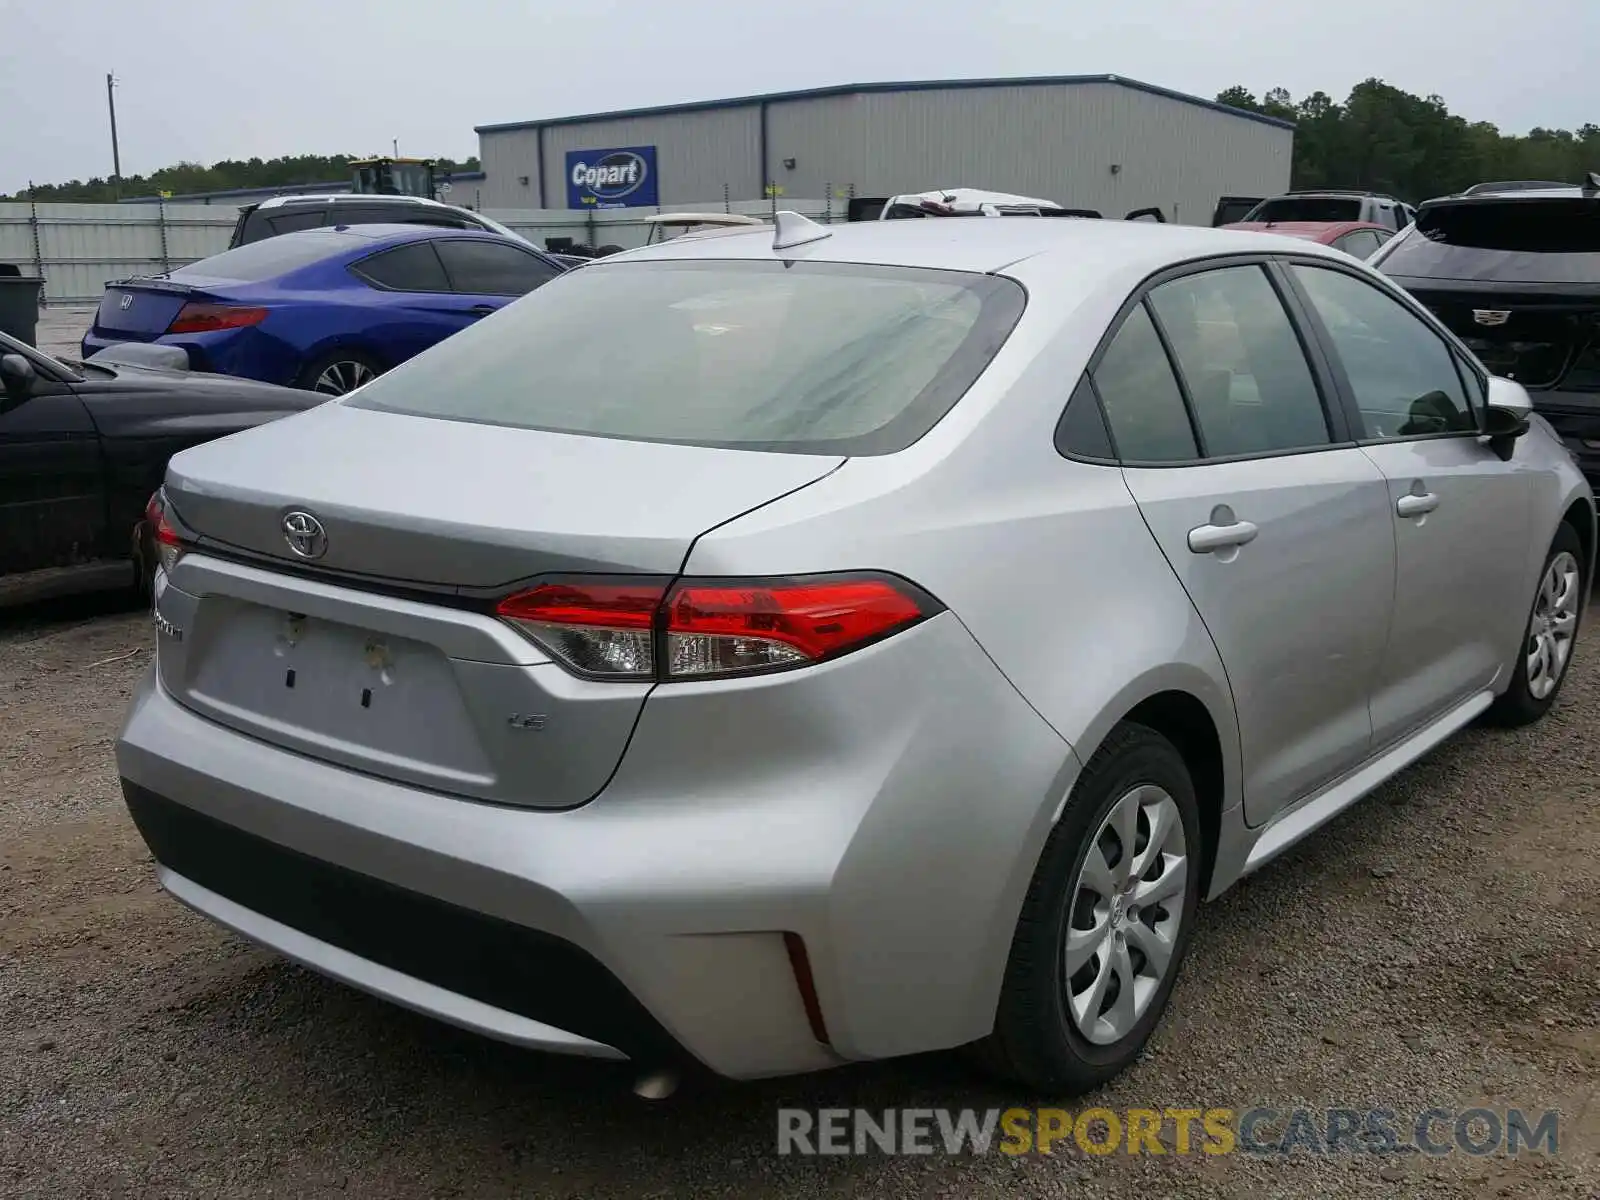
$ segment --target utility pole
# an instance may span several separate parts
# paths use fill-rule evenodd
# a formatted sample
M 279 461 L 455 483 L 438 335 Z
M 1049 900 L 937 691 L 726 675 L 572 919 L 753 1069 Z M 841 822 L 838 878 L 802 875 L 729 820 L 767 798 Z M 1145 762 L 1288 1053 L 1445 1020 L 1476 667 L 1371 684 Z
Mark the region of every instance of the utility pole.
M 113 183 L 115 199 L 121 200 L 120 153 L 119 149 L 114 98 L 115 77 L 109 72 L 106 76 L 106 83 L 114 164 Z
M 393 157 L 397 158 L 399 157 L 398 150 L 398 143 L 397 139 L 392 139 L 392 147 Z

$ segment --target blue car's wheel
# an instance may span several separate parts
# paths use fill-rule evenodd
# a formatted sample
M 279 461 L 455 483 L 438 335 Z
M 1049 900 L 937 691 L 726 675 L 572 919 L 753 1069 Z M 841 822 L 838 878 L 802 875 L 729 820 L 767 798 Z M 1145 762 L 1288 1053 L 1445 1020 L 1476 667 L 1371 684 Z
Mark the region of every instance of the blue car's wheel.
M 298 377 L 295 386 L 330 396 L 342 396 L 381 374 L 381 367 L 369 356 L 357 351 L 346 349 L 336 349 L 318 357 L 307 364 Z

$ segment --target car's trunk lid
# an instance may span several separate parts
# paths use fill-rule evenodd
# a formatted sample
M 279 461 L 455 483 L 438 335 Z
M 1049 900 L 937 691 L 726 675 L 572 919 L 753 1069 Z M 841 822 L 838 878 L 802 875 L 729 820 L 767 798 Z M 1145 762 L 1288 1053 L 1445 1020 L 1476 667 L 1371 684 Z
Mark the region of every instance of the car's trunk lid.
M 1381 268 L 1429 308 L 1472 348 L 1491 372 L 1517 380 L 1532 391 L 1600 392 L 1600 199 L 1589 193 L 1547 195 L 1519 193 L 1460 197 L 1428 202 L 1419 213 L 1415 230 L 1397 241 Z
M 573 435 L 412 416 L 327 404 L 237 439 L 226 439 L 182 452 L 169 464 L 167 491 L 186 525 L 210 540 L 286 563 L 394 584 L 417 584 L 479 593 L 552 571 L 674 573 L 699 533 L 829 473 L 843 459 L 824 456 L 752 452 Z M 313 560 L 297 555 L 284 535 L 284 516 L 299 509 L 317 518 L 326 533 L 325 550 Z
M 186 302 L 194 298 L 207 299 L 209 295 L 187 284 L 153 279 L 134 279 L 107 285 L 95 317 L 94 326 L 100 333 L 125 336 L 130 340 L 148 341 L 163 334 Z
M 168 470 L 167 501 L 198 547 L 179 562 L 157 604 L 164 623 L 183 632 L 161 636 L 162 683 L 180 702 L 225 725 L 303 754 L 385 778 L 477 799 L 539 807 L 569 807 L 595 796 L 618 763 L 650 683 L 591 682 L 577 678 L 492 614 L 494 599 L 551 573 L 675 574 L 699 534 L 829 474 L 840 458 L 748 452 L 575 436 L 326 406 L 177 455 Z M 291 511 L 313 516 L 325 534 L 325 553 L 307 560 L 290 549 L 283 523 Z
M 1595 357 L 1600 348 L 1600 292 L 1590 297 L 1469 286 L 1451 287 L 1410 280 L 1412 294 L 1470 347 L 1491 373 L 1521 382 L 1527 389 L 1600 390 L 1600 364 Z

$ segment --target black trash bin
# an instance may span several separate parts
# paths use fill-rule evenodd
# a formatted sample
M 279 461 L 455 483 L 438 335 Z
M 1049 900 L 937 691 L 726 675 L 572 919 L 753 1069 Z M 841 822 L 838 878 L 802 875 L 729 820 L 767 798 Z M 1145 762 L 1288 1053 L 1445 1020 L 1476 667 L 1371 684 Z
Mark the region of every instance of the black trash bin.
M 37 323 L 43 282 L 42 278 L 22 275 L 20 268 L 12 264 L 0 263 L 0 330 L 32 347 L 37 345 Z

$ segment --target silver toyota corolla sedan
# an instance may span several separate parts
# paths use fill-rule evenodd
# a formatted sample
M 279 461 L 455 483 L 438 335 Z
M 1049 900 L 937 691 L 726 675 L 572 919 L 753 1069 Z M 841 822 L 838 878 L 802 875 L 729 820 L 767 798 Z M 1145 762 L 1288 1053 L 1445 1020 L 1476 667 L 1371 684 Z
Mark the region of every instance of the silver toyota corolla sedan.
M 1135 1058 L 1165 1008 L 1202 899 L 1218 895 L 1474 719 L 1531 723 L 1556 702 L 1589 588 L 1597 527 L 1592 493 L 1518 384 L 1497 379 L 1405 293 L 1339 251 L 1261 234 L 1110 221 L 970 220 L 817 226 L 786 213 L 772 226 L 652 247 L 589 264 L 336 402 L 176 456 L 159 503 L 158 661 L 137 692 L 116 752 L 127 803 L 169 892 L 199 912 L 307 966 L 441 1019 L 523 1046 L 750 1078 L 961 1045 L 1024 1084 L 1061 1091 L 1097 1086 Z

